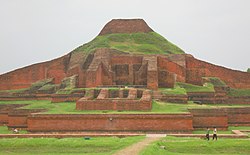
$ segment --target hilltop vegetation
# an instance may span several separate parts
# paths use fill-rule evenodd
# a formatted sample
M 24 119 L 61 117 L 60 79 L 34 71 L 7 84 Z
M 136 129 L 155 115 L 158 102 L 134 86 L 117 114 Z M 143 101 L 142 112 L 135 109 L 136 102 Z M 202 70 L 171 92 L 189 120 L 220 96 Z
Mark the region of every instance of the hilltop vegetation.
M 99 36 L 96 37 L 96 38 L 89 42 L 79 47 L 72 52 L 79 52 L 90 53 L 95 50 L 99 48 L 106 48 L 115 49 L 123 52 L 137 54 L 182 54 L 185 52 L 184 51 L 180 49 L 180 48 L 173 44 L 157 33 L 155 32 L 151 32 L 147 33 L 137 33 L 125 34 L 118 33 Z

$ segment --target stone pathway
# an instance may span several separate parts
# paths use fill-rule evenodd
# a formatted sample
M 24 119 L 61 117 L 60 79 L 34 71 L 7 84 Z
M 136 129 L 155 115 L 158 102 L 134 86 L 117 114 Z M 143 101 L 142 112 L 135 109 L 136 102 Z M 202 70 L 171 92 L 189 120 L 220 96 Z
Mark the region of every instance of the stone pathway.
M 166 136 L 165 134 L 147 134 L 145 139 L 139 142 L 125 148 L 115 153 L 114 155 L 138 155 L 140 151 L 141 151 L 151 143 L 160 139 L 163 137 L 167 137 Z

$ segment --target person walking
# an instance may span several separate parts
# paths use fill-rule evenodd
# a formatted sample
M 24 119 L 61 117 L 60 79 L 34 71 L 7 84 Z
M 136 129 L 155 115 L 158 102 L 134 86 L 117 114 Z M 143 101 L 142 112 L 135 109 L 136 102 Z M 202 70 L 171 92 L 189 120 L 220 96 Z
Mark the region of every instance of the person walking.
M 209 136 L 210 130 L 207 126 L 206 134 L 206 138 L 209 142 Z
M 213 140 L 216 139 L 217 141 L 217 131 L 216 127 L 214 127 L 213 134 Z

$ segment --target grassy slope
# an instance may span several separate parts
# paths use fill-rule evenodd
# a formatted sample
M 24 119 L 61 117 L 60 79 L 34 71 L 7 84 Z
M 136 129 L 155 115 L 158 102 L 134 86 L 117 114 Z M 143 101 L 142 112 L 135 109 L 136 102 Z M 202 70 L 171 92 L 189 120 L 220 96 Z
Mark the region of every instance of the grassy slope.
M 91 111 L 93 110 L 85 111 L 79 111 L 75 110 L 75 102 L 71 102 L 53 103 L 47 100 L 42 101 L 38 101 L 34 100 L 35 101 L 0 101 L 0 104 L 29 104 L 29 105 L 22 108 L 27 109 L 40 109 L 44 108 L 49 110 L 45 113 L 52 114 L 106 114 L 104 113 L 111 114 L 127 114 L 132 113 L 130 114 L 141 113 L 183 113 L 188 112 L 187 108 L 208 108 L 229 107 L 235 107 L 250 106 L 250 105 L 228 105 L 224 104 L 222 105 L 206 104 L 200 105 L 190 102 L 187 104 L 181 104 L 169 103 L 153 101 L 152 110 L 150 111 L 119 111 L 97 110 Z
M 228 93 L 229 96 L 236 96 L 234 97 L 241 96 L 250 96 L 250 89 L 236 89 L 230 88 L 229 92 Z
M 118 150 L 139 141 L 145 137 L 128 137 L 124 138 L 110 137 L 94 137 L 89 140 L 85 140 L 84 138 L 65 138 L 61 139 L 51 138 L 20 138 L 0 139 L 0 154 L 16 154 L 20 155 L 25 154 L 25 155 L 30 154 L 68 154 L 73 154 L 96 155 L 108 155 L 112 154 Z
M 170 154 L 174 155 L 185 154 L 191 155 L 200 154 L 218 154 L 216 155 L 222 154 L 226 155 L 233 154 L 235 155 L 240 154 L 250 154 L 250 139 L 218 139 L 218 141 L 208 141 L 198 138 L 179 138 L 169 136 L 159 141 L 152 144 L 140 153 L 142 155 L 150 155 L 154 154 L 161 155 Z M 167 148 L 165 149 L 161 149 L 160 146 L 164 146 Z
M 213 84 L 209 83 L 205 83 L 205 85 L 203 86 L 194 85 L 186 83 L 177 82 L 177 85 L 180 87 L 185 89 L 187 93 L 188 92 L 214 92 L 214 89 Z
M 121 34 L 111 34 L 100 36 L 98 36 L 90 42 L 83 45 L 74 50 L 73 52 L 80 52 L 89 53 L 99 48 L 109 48 L 118 50 L 124 52 L 128 53 L 141 54 L 181 54 L 185 53 L 178 47 L 170 42 L 160 35 L 155 32 L 152 32 L 148 33 L 143 33 Z

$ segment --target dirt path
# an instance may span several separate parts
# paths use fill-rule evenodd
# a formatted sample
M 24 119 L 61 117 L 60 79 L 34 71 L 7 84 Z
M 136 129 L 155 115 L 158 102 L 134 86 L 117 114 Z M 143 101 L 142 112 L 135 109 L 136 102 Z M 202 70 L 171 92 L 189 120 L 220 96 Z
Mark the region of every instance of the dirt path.
M 141 151 L 151 143 L 160 139 L 165 135 L 161 136 L 157 135 L 147 135 L 145 139 L 139 142 L 125 148 L 115 153 L 114 155 L 138 155 L 140 151 Z

